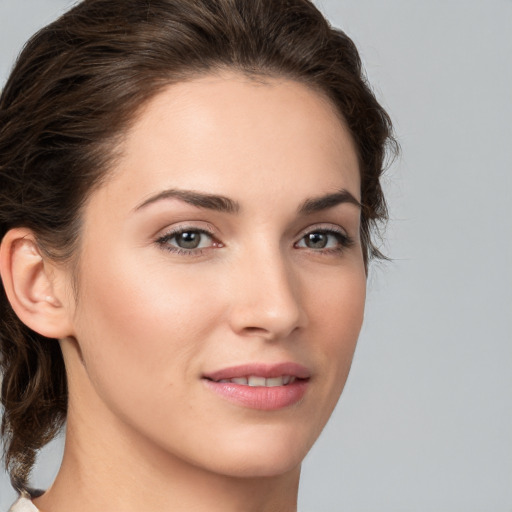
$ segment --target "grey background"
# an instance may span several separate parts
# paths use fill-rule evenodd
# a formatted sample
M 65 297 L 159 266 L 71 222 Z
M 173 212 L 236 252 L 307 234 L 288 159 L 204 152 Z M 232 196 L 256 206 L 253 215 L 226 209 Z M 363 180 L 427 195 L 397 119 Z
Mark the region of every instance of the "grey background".
M 317 4 L 335 25 L 342 27 L 356 42 L 377 95 L 392 114 L 403 155 L 389 169 L 385 182 L 391 213 L 386 245 L 393 262 L 371 268 L 366 319 L 349 380 L 337 410 L 304 465 L 299 509 L 310 512 L 512 512 L 512 216 L 510 211 L 512 185 L 512 0 L 317 0 Z M 73 2 L 65 0 L 0 0 L 0 83 L 4 82 L 17 52 L 28 37 Z M 62 442 L 55 442 L 44 452 L 33 480 L 37 486 L 47 487 L 57 471 Z M 0 473 L 0 510 L 5 510 L 14 498 L 6 476 Z

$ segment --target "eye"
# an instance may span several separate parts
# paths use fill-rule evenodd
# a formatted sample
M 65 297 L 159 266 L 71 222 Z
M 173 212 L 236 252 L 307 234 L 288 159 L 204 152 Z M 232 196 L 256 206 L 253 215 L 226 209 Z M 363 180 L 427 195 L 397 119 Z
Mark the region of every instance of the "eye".
M 317 251 L 332 252 L 341 251 L 350 246 L 353 242 L 351 238 L 345 233 L 340 230 L 334 229 L 317 229 L 307 233 L 296 243 L 295 247 L 309 249 Z
M 174 235 L 169 241 L 169 243 L 174 240 L 174 244 L 179 247 L 185 249 L 195 249 L 204 247 L 208 242 L 209 237 L 205 234 L 201 232 L 195 231 L 184 231 Z
M 196 253 L 202 250 L 210 247 L 219 246 L 220 244 L 214 240 L 213 235 L 207 231 L 197 228 L 180 228 L 172 231 L 157 239 L 157 243 L 167 250 L 179 253 Z

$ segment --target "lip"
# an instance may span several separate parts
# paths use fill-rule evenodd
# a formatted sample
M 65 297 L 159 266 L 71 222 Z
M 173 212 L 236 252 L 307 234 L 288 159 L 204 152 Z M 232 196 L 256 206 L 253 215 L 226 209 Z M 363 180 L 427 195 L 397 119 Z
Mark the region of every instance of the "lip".
M 203 378 L 214 381 L 218 381 L 224 379 L 231 379 L 253 375 L 268 378 L 278 377 L 284 375 L 288 375 L 293 376 L 299 379 L 310 379 L 311 373 L 305 366 L 291 362 L 282 362 L 284 363 L 272 364 L 256 363 L 239 365 L 214 371 L 203 375 Z
M 202 379 L 207 388 L 224 399 L 236 405 L 257 410 L 274 411 L 289 407 L 298 403 L 302 400 L 309 386 L 309 380 L 312 374 L 307 368 L 297 363 L 287 362 L 276 364 L 246 364 L 222 369 L 203 375 Z M 298 379 L 287 385 L 272 387 L 254 387 L 227 382 L 217 382 L 223 380 L 251 376 L 259 376 L 267 378 L 277 377 L 287 375 Z

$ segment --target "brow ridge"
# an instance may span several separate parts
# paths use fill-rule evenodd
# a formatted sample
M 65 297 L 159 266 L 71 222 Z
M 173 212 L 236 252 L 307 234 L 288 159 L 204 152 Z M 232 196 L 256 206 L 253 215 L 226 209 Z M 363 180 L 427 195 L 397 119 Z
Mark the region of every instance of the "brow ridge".
M 157 202 L 163 200 L 176 198 L 199 208 L 204 208 L 225 213 L 239 213 L 241 209 L 240 204 L 236 201 L 225 196 L 189 190 L 175 189 L 167 189 L 148 198 L 135 208 L 135 212 Z M 308 215 L 331 208 L 344 203 L 349 203 L 361 208 L 361 203 L 347 189 L 340 189 L 339 191 L 317 197 L 306 199 L 299 207 L 297 212 L 301 215 Z
M 146 207 L 161 200 L 176 198 L 181 200 L 196 207 L 209 209 L 225 213 L 237 213 L 241 210 L 239 203 L 227 197 L 219 195 L 211 194 L 189 190 L 173 189 L 168 189 L 148 198 L 135 208 L 136 211 Z
M 340 189 L 339 191 L 314 198 L 307 199 L 298 209 L 299 214 L 303 215 L 307 215 L 328 209 L 344 203 L 353 204 L 359 208 L 363 208 L 361 204 L 352 193 L 345 189 Z

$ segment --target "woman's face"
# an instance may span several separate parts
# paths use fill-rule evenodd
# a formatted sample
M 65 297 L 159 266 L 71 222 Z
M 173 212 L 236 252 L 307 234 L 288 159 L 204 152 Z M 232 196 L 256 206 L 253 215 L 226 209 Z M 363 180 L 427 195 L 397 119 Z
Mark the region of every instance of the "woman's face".
M 79 270 L 79 299 L 70 312 L 80 358 L 71 356 L 70 343 L 63 343 L 70 382 L 70 422 L 75 410 L 122 432 L 133 446 L 149 446 L 162 456 L 226 475 L 248 476 L 275 475 L 297 468 L 326 423 L 345 384 L 363 317 L 366 278 L 359 236 L 360 220 L 360 181 L 357 156 L 351 138 L 327 98 L 301 84 L 281 79 L 252 80 L 238 74 L 223 74 L 172 85 L 155 97 L 140 114 L 121 146 L 122 153 L 109 180 L 93 193 L 85 208 Z

